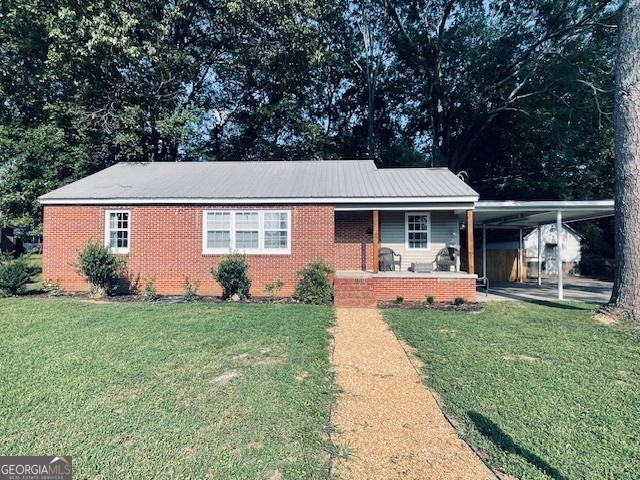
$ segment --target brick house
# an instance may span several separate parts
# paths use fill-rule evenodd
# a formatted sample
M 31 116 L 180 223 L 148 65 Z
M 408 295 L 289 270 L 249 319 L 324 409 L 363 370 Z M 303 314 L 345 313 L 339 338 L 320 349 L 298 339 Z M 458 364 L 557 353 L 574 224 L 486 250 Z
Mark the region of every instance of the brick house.
M 394 300 L 398 295 L 419 301 L 432 294 L 437 300 L 451 300 L 459 295 L 474 302 L 476 276 L 459 270 L 460 224 L 473 209 L 479 195 L 447 169 L 377 169 L 372 161 L 334 161 L 169 163 L 121 163 L 39 197 L 44 207 L 44 229 L 43 280 L 59 282 L 64 291 L 86 291 L 86 282 L 76 271 L 77 256 L 90 240 L 102 242 L 117 254 L 127 255 L 128 280 L 142 288 L 152 278 L 159 294 L 181 294 L 186 276 L 199 283 L 199 294 L 219 295 L 222 291 L 209 272 L 226 252 L 239 252 L 248 255 L 253 296 L 265 296 L 265 285 L 280 280 L 284 285 L 280 295 L 292 295 L 299 270 L 320 257 L 335 269 L 336 304 L 366 304 L 378 300 Z M 402 257 L 391 271 L 380 271 L 380 249 L 389 248 Z M 445 249 L 457 260 L 440 272 L 435 257 Z

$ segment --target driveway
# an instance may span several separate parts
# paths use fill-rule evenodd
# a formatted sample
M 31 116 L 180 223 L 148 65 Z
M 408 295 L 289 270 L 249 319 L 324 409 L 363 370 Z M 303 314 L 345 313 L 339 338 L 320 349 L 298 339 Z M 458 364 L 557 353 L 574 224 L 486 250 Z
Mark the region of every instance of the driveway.
M 477 290 L 477 302 L 508 300 L 535 301 L 558 301 L 557 278 L 544 278 L 541 286 L 537 285 L 537 279 L 533 279 L 528 282 L 522 283 L 511 282 L 507 283 L 490 283 L 488 296 L 484 287 L 479 286 Z M 608 302 L 611 295 L 613 283 L 584 277 L 564 277 L 563 292 L 564 300 L 589 302 L 602 304 Z

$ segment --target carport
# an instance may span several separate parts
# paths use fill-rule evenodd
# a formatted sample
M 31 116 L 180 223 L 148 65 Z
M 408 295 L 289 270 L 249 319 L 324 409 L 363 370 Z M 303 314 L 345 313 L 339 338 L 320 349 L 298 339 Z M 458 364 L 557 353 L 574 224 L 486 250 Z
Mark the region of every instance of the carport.
M 483 272 L 487 272 L 486 233 L 488 229 L 511 229 L 519 230 L 519 272 L 522 270 L 523 230 L 529 228 L 534 228 L 549 224 L 556 224 L 557 233 L 562 231 L 562 224 L 608 217 L 614 215 L 614 200 L 595 200 L 593 201 L 477 201 L 473 213 L 473 228 L 482 230 L 482 258 Z M 560 300 L 564 299 L 563 288 L 562 242 L 562 235 L 558 235 L 557 246 L 558 276 L 557 295 Z M 540 232 L 538 227 L 538 285 L 542 285 L 541 280 L 541 258 L 542 254 Z M 469 264 L 473 265 L 472 258 Z M 472 251 L 473 245 L 468 249 Z

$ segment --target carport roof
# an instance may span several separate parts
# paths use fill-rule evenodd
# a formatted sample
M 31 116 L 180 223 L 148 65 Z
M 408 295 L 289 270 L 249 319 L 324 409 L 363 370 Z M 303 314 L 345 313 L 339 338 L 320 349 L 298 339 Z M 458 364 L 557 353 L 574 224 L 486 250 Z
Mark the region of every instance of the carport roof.
M 483 225 L 493 228 L 519 228 L 536 227 L 542 224 L 551 224 L 557 222 L 557 211 L 561 212 L 563 222 L 567 223 L 608 217 L 614 215 L 614 200 L 595 200 L 593 201 L 480 201 L 476 202 L 474 214 L 474 226 L 479 227 Z

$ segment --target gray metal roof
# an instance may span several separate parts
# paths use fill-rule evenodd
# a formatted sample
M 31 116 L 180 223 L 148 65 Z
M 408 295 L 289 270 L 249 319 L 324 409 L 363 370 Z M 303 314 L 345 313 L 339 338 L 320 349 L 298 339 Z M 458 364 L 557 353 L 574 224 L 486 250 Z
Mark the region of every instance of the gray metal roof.
M 377 169 L 372 160 L 339 160 L 335 161 L 155 163 L 121 163 L 39 197 L 42 204 L 99 203 L 182 203 L 219 202 L 242 203 L 280 202 L 323 203 L 370 202 L 475 202 L 479 196 L 476 192 L 446 168 Z

